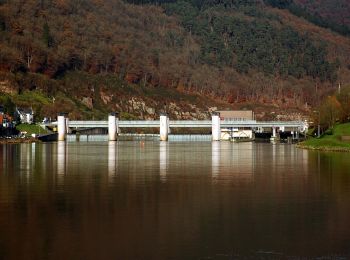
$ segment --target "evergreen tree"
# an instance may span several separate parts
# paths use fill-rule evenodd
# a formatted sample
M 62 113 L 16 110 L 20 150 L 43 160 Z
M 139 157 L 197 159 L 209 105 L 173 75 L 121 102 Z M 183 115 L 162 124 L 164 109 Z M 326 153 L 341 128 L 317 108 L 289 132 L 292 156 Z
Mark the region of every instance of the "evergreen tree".
M 48 23 L 46 22 L 43 26 L 43 40 L 46 46 L 49 48 L 53 46 L 53 38 L 50 32 L 50 29 Z

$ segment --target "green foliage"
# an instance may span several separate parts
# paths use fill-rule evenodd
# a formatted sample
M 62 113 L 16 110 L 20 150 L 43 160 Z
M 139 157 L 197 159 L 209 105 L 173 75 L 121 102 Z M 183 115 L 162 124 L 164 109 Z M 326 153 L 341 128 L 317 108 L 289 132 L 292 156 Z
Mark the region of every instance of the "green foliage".
M 39 135 L 42 134 L 48 134 L 48 131 L 44 129 L 38 125 L 32 124 L 18 124 L 20 125 L 16 125 L 16 129 L 21 132 L 27 132 L 26 136 L 31 136 L 33 134 Z
M 274 7 L 281 8 L 288 8 L 293 2 L 293 0 L 264 0 L 265 3 L 270 5 Z
M 139 118 L 129 113 L 125 112 L 121 112 L 120 115 L 119 114 L 121 120 L 138 120 Z
M 323 133 L 326 135 L 333 135 L 333 129 L 331 128 L 329 129 L 328 129 Z
M 13 116 L 15 111 L 16 107 L 15 103 L 12 101 L 11 97 L 7 95 L 3 95 L 0 99 L 0 105 L 1 103 L 4 107 L 4 111 L 5 113 L 10 115 Z
M 342 23 L 335 22 L 329 19 L 324 18 L 318 14 L 307 9 L 306 7 L 296 3 L 295 4 L 293 0 L 264 0 L 265 3 L 271 5 L 271 6 L 283 9 L 287 9 L 296 16 L 301 17 L 319 26 L 324 28 L 328 28 L 343 35 L 348 36 L 350 35 L 350 27 L 345 24 L 340 24 Z
M 343 123 L 345 124 L 340 124 L 336 125 L 333 132 L 334 132 L 334 135 L 339 136 L 343 136 L 345 135 L 350 136 L 350 123 Z
M 199 7 L 194 6 L 190 1 L 181 1 L 165 5 L 167 14 L 175 14 L 180 16 L 184 27 L 198 36 L 201 42 L 201 58 L 202 62 L 212 65 L 219 66 L 228 66 L 236 68 L 241 73 L 247 72 L 252 69 L 260 70 L 267 74 L 290 75 L 299 78 L 306 76 L 311 76 L 314 78 L 319 78 L 323 81 L 327 80 L 334 81 L 336 78 L 336 65 L 327 61 L 327 53 L 325 44 L 316 44 L 305 35 L 301 35 L 291 28 L 285 27 L 281 29 L 276 28 L 270 23 L 260 19 L 249 20 L 238 18 L 225 11 L 218 11 L 213 7 L 236 8 L 243 4 L 239 1 L 204 1 Z M 250 9 L 257 9 L 257 7 L 245 1 L 244 5 L 251 5 Z
M 53 43 L 53 38 L 50 32 L 50 29 L 48 23 L 46 22 L 43 26 L 43 38 L 44 42 L 47 47 L 52 47 Z
M 22 104 L 26 106 L 30 106 L 32 104 L 41 104 L 46 105 L 52 102 L 51 101 L 50 99 L 49 99 L 39 91 L 25 91 L 19 95 L 17 95 L 15 99 L 16 101 L 19 105 Z
M 338 92 L 336 97 L 341 106 L 342 110 L 341 108 L 342 115 L 341 116 L 341 121 L 344 122 L 350 121 L 350 86 L 346 86 L 341 88 L 340 92 Z
M 313 149 L 330 150 L 337 150 L 341 151 L 345 149 L 350 152 L 350 143 L 345 142 L 341 140 L 341 136 L 350 136 L 350 123 L 345 123 L 347 124 L 343 124 L 335 125 L 334 129 L 328 134 L 324 135 L 320 138 L 312 138 L 303 142 L 301 146 L 304 147 Z
M 235 69 L 241 73 L 246 73 L 252 70 L 258 70 L 270 75 L 290 75 L 297 78 L 302 78 L 306 76 L 332 81 L 336 80 L 336 65 L 327 61 L 327 55 L 326 46 L 315 43 L 305 35 L 301 35 L 294 30 L 284 26 L 277 28 L 270 20 L 278 20 L 262 10 L 260 1 L 254 0 L 179 0 L 128 0 L 133 4 L 153 4 L 162 5 L 168 15 L 176 15 L 180 17 L 183 26 L 187 31 L 196 35 L 196 40 L 199 44 L 199 53 L 193 54 L 199 59 L 187 59 L 191 65 L 205 64 L 219 68 L 227 66 Z M 125 8 L 119 3 L 108 1 L 103 5 L 87 0 L 67 3 L 61 7 L 54 6 L 48 1 L 42 1 L 40 7 L 52 15 L 61 14 L 54 20 L 50 16 L 40 17 L 39 21 L 42 25 L 42 41 L 37 43 L 35 34 L 40 28 L 30 29 L 23 24 L 15 31 L 16 37 L 7 36 L 10 48 L 2 48 L 3 56 L 1 63 L 11 66 L 10 70 L 16 72 L 27 70 L 34 73 L 43 72 L 53 78 L 62 78 L 66 72 L 78 70 L 93 73 L 104 73 L 113 72 L 119 74 L 121 79 L 125 78 L 131 68 L 137 78 L 131 81 L 136 83 L 141 80 L 143 74 L 158 74 L 149 65 L 146 60 L 154 55 L 146 51 L 147 45 L 139 42 L 136 36 L 123 42 L 123 34 L 117 37 L 111 28 L 122 24 L 124 28 L 140 27 L 130 20 L 130 12 L 122 19 L 116 10 Z M 162 31 L 161 37 L 150 28 L 152 22 L 143 17 L 145 30 L 151 29 L 149 45 L 156 40 L 159 41 L 160 49 L 165 48 L 181 51 L 186 45 L 186 35 L 181 30 L 168 28 Z M 288 7 L 291 1 L 270 0 L 266 3 L 283 8 Z M 105 16 L 103 10 L 113 10 L 105 21 L 97 21 L 95 17 Z M 15 5 L 4 4 L 8 9 L 9 17 L 17 12 Z M 83 20 L 83 17 L 90 17 L 92 23 Z M 144 79 L 149 80 L 151 76 L 145 75 Z M 155 63 L 159 63 L 159 53 Z M 1 16 L 0 21 L 4 20 L 8 19 Z M 23 10 L 30 9 L 27 5 Z M 72 20 L 72 13 L 76 14 Z M 252 18 L 248 20 L 245 15 Z M 33 22 L 33 26 L 39 22 Z M 128 19 L 129 25 L 124 18 Z
M 183 93 L 196 93 L 225 100 L 229 95 L 233 102 L 244 102 L 253 98 L 255 102 L 272 102 L 289 93 L 288 102 L 303 103 L 317 99 L 310 95 L 314 80 L 325 86 L 336 79 L 337 64 L 328 60 L 327 46 L 320 42 L 315 42 L 312 38 L 286 26 L 283 18 L 272 12 L 260 1 L 228 0 L 158 0 L 101 1 L 81 0 L 73 1 L 23 1 L 19 9 L 18 1 L 4 1 L 0 6 L 0 38 L 0 71 L 7 76 L 1 79 L 5 87 L 10 86 L 17 94 L 13 101 L 35 106 L 41 115 L 54 115 L 63 108 L 77 117 L 97 116 L 98 112 L 103 113 L 112 107 L 126 108 L 122 101 L 133 96 L 139 96 L 159 100 L 167 99 L 180 100 Z M 48 100 L 32 97 L 37 93 L 42 93 Z M 137 7 L 132 4 L 145 4 Z M 58 98 L 59 94 L 67 98 Z M 53 104 L 53 96 L 57 100 Z M 175 90 L 168 92 L 163 89 Z

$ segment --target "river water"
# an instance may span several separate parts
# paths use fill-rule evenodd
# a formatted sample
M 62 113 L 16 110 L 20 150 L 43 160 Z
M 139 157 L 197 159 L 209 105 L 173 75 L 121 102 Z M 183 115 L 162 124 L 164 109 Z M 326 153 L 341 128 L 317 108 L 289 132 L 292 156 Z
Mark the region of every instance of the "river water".
M 0 259 L 298 259 L 302 257 L 325 259 L 347 259 L 350 255 L 350 155 L 346 153 L 326 153 L 297 149 L 294 145 L 261 143 L 199 142 L 171 142 L 165 143 L 146 141 L 132 142 L 80 142 L 0 145 Z

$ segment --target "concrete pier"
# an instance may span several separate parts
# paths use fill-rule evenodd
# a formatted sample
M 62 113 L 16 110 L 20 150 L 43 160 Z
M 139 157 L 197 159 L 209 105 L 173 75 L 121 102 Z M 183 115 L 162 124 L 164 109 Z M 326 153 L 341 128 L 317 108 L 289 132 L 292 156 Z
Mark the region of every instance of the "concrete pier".
M 65 124 L 66 134 L 70 134 L 71 132 L 69 126 L 69 119 L 66 115 L 65 117 Z
M 214 112 L 212 115 L 212 140 L 215 141 L 220 141 L 221 139 L 221 128 L 220 113 Z
M 277 141 L 278 137 L 277 139 L 277 130 L 275 126 L 273 127 L 272 128 L 272 135 L 270 139 L 270 141 L 274 142 Z
M 117 137 L 117 131 L 118 127 L 117 120 L 118 120 L 116 115 L 118 114 L 114 113 L 110 113 L 108 119 L 108 129 L 109 141 L 116 141 Z
M 66 137 L 67 129 L 67 121 L 65 120 L 69 120 L 66 118 L 66 114 L 62 114 L 64 113 L 60 114 L 59 114 L 57 118 L 57 127 L 58 137 L 58 141 L 65 141 Z
M 160 117 L 160 140 L 163 141 L 168 141 L 169 127 L 169 119 L 167 115 L 165 114 L 161 114 Z
M 275 138 L 277 137 L 276 132 L 276 127 L 273 127 L 272 130 L 272 137 Z

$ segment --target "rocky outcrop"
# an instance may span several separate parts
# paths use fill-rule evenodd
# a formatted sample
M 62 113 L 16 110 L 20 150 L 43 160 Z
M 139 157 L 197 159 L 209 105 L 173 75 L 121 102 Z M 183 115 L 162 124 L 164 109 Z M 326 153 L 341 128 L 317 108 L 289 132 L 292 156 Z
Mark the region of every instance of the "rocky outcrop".
M 10 82 L 7 80 L 3 80 L 5 81 L 0 81 L 0 93 L 13 94 L 16 92 L 11 86 Z
M 81 102 L 89 108 L 92 109 L 93 107 L 93 99 L 90 97 L 83 97 Z

